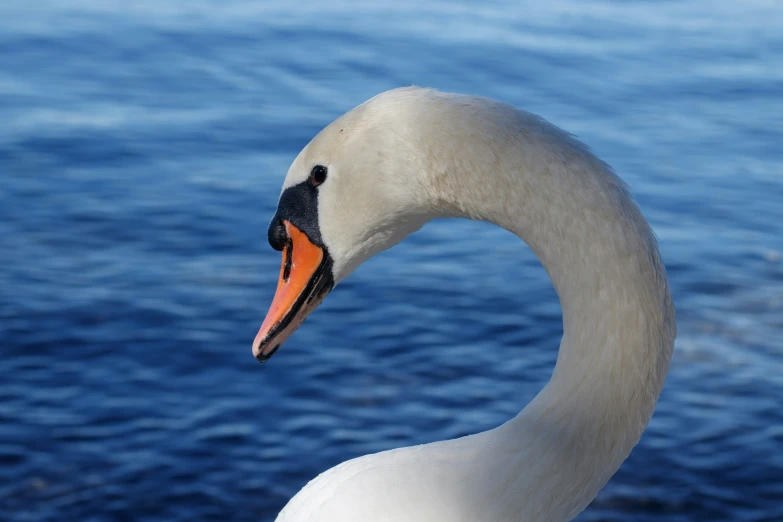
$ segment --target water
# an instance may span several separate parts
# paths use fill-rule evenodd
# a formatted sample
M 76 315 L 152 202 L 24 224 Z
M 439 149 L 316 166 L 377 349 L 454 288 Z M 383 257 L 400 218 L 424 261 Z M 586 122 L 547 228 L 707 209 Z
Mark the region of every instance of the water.
M 341 113 L 382 90 L 410 83 L 498 98 L 535 112 L 581 137 L 628 181 L 659 237 L 677 305 L 679 333 L 672 369 L 652 423 L 629 459 L 579 521 L 783 521 L 783 103 L 783 10 L 774 2 L 629 2 L 557 0 L 519 8 L 495 2 L 296 2 L 104 2 L 76 0 L 65 2 L 5 2 L 0 7 L 0 370 L 0 519 L 13 521 L 194 520 L 268 521 L 308 479 L 343 460 L 366 453 L 488 430 L 512 416 L 544 385 L 553 367 L 561 331 L 559 305 L 545 273 L 528 249 L 503 230 L 467 221 L 439 221 L 365 265 L 340 286 L 267 366 L 259 366 L 249 347 L 273 294 L 280 258 L 266 243 L 265 229 L 289 163 L 316 132 Z

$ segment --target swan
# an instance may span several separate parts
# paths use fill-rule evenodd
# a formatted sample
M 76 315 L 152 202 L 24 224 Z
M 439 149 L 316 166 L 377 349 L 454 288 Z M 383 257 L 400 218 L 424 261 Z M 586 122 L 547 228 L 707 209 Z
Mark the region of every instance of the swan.
M 445 522 L 568 521 L 585 508 L 625 460 L 649 422 L 668 371 L 676 332 L 674 308 L 656 240 L 626 185 L 581 142 L 537 116 L 493 100 L 409 86 L 381 93 L 329 124 L 300 152 L 287 173 L 277 208 L 268 229 L 268 241 L 283 256 L 276 294 L 253 344 L 253 355 L 265 363 L 331 290 L 365 260 L 394 245 L 435 217 L 463 217 L 491 222 L 515 234 L 531 248 L 549 274 L 561 302 L 564 330 L 552 378 L 518 415 L 495 429 L 462 438 L 381 452 L 347 461 L 319 475 L 294 496 L 279 514 L 277 522 Z

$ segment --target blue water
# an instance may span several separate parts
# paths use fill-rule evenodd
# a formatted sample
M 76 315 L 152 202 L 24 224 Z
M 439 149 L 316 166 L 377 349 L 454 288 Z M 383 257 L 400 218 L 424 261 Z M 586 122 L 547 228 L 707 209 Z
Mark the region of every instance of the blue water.
M 385 449 L 459 436 L 495 427 L 516 413 L 548 381 L 561 334 L 559 303 L 545 273 L 529 250 L 509 234 L 487 224 L 459 221 L 434 222 L 398 247 L 370 261 L 339 286 L 267 366 L 255 362 L 249 348 L 273 294 L 281 258 L 267 244 L 266 231 L 288 164 L 316 132 L 334 118 L 378 92 L 408 83 L 489 96 L 540 114 L 583 139 L 630 184 L 660 239 L 677 307 L 679 332 L 671 372 L 651 425 L 627 462 L 579 521 L 783 521 L 783 7 L 777 2 L 551 0 L 523 6 L 475 0 L 458 2 L 324 2 L 27 0 L 0 4 L 0 517 L 10 521 L 268 521 L 307 480 L 345 459 Z

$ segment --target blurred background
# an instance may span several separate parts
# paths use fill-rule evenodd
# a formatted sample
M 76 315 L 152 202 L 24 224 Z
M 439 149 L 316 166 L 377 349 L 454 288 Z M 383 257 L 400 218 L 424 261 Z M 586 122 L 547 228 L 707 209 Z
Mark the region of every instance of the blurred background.
M 260 366 L 249 350 L 274 291 L 281 256 L 267 245 L 266 232 L 287 168 L 300 149 L 329 121 L 382 90 L 412 84 L 492 97 L 537 113 L 580 137 L 630 184 L 660 240 L 677 307 L 679 331 L 671 372 L 652 423 L 628 461 L 578 521 L 781 521 L 783 517 L 783 9 L 778 2 L 554 0 L 525 4 L 490 1 L 168 1 L 31 0 L 0 3 L 0 519 L 12 521 L 216 520 L 271 521 L 289 498 L 318 473 L 348 458 L 385 449 L 460 436 L 495 427 L 518 412 L 550 378 L 561 334 L 560 305 L 544 271 L 524 243 L 486 223 L 438 221 L 362 267 L 336 290 L 268 365 Z

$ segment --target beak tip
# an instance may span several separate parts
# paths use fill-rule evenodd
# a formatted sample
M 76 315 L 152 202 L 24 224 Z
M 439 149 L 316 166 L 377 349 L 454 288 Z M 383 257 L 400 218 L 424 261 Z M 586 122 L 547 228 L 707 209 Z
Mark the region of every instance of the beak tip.
M 254 345 L 252 351 L 255 358 L 261 363 L 266 363 L 276 352 L 280 348 L 281 344 L 279 343 L 275 345 L 272 349 L 267 352 L 264 351 L 264 347 L 263 343 L 258 345 Z

